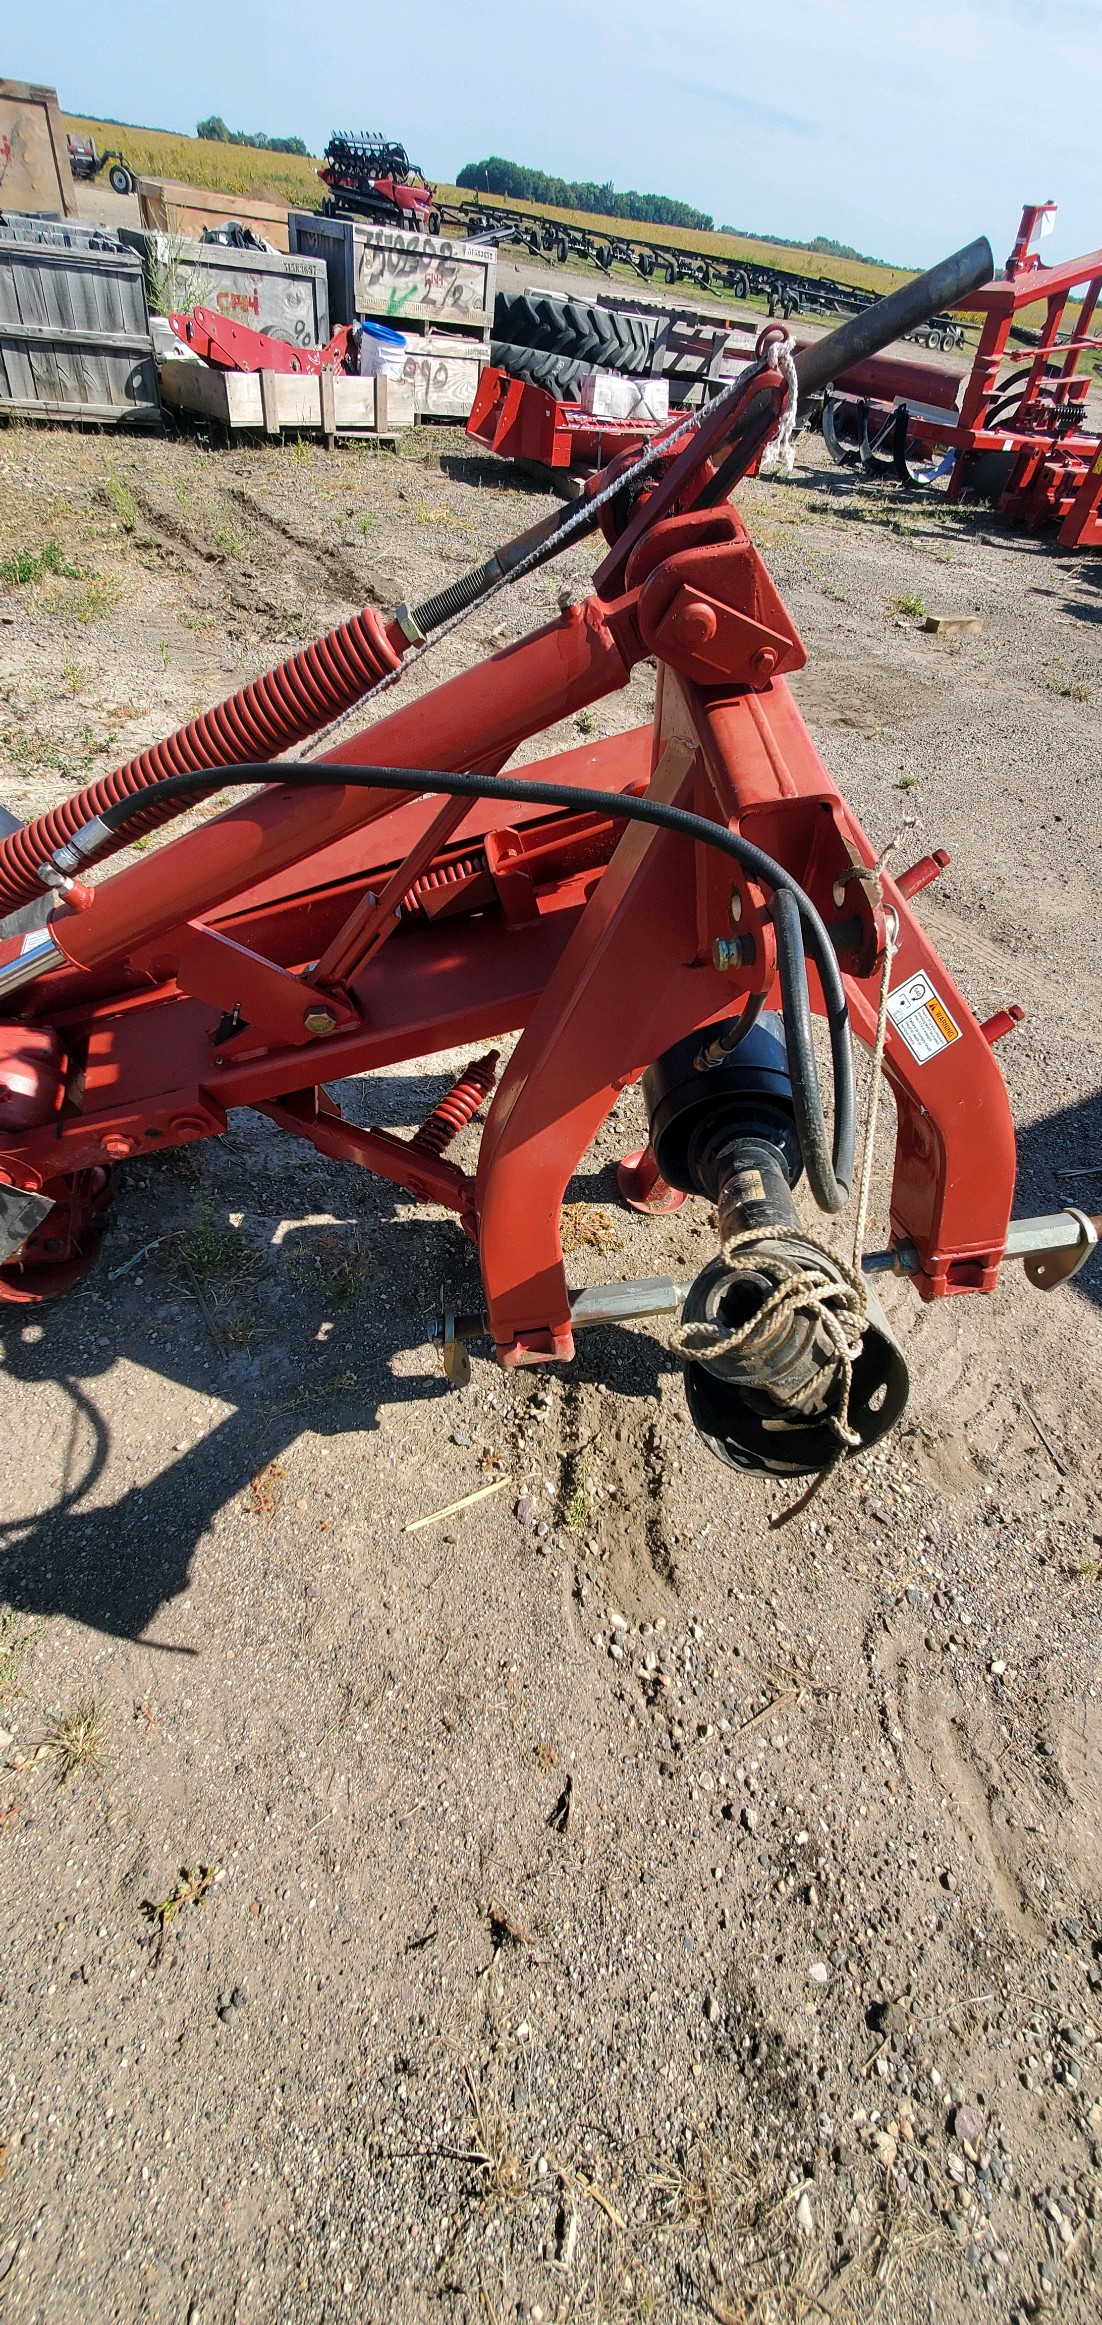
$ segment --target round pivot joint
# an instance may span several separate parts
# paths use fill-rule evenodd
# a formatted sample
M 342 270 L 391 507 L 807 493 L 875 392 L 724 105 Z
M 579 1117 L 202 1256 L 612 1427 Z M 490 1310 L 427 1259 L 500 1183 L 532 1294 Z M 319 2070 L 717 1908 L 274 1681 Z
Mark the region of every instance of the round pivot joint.
M 652 1149 L 649 1145 L 644 1149 L 634 1150 L 623 1157 L 617 1168 L 617 1183 L 620 1194 L 632 1210 L 648 1215 L 660 1215 L 673 1212 L 680 1208 L 686 1199 L 684 1192 L 669 1185 L 661 1175 Z

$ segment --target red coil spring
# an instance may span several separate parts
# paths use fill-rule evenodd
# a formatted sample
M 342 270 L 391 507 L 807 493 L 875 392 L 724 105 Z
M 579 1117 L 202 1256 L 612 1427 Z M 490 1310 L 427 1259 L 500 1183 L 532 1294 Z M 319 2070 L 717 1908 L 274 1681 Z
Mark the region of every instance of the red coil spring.
M 415 1147 L 439 1156 L 469 1122 L 493 1087 L 499 1053 L 495 1050 L 468 1064 L 459 1080 L 428 1116 L 410 1143 Z
M 37 867 L 96 814 L 165 777 L 198 770 L 269 760 L 350 707 L 365 690 L 399 664 L 381 616 L 369 607 L 137 757 L 0 841 L 0 917 L 43 893 Z M 187 812 L 189 802 L 175 800 L 149 806 L 98 851 L 100 858 L 113 853 L 135 837 Z
M 476 877 L 486 869 L 485 852 L 479 849 L 469 854 L 451 859 L 426 871 L 413 885 L 402 900 L 401 911 L 407 915 L 421 911 L 421 899 L 424 893 L 434 893 Z

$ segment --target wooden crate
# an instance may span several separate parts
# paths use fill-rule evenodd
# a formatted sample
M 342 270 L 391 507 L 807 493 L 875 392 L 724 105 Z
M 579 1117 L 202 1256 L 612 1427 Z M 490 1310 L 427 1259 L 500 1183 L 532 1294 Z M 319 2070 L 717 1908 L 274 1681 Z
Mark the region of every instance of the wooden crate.
M 415 412 L 418 419 L 452 419 L 465 422 L 471 411 L 482 370 L 490 358 L 487 343 L 443 333 L 430 332 L 407 337 L 404 380 L 413 386 Z
M 68 221 L 10 218 L 7 233 L 0 228 L 0 413 L 106 424 L 158 424 L 160 417 L 156 373 L 140 261 L 109 234 L 71 226 Z
M 138 177 L 139 212 L 142 226 L 177 236 L 199 237 L 205 228 L 237 219 L 284 253 L 289 249 L 287 209 L 249 194 L 227 194 L 168 180 Z
M 496 289 L 496 252 L 492 247 L 370 225 L 358 219 L 291 212 L 288 222 L 291 250 L 325 259 L 329 278 L 330 317 L 334 325 L 362 318 L 385 320 L 401 331 L 409 325 L 487 336 L 491 327 Z
M 123 228 L 119 238 L 143 258 L 151 298 L 183 312 L 201 304 L 234 321 L 296 346 L 318 346 L 330 338 L 326 268 L 318 259 L 221 246 L 152 230 Z
M 66 138 L 61 122 L 56 91 L 48 87 L 0 79 L 0 203 L 10 211 L 77 213 L 76 191 L 71 172 Z
M 168 360 L 161 368 L 161 399 L 173 408 L 213 420 L 229 430 L 256 430 L 275 438 L 285 432 L 317 432 L 329 440 L 338 435 L 387 436 L 414 424 L 414 397 L 411 382 L 330 374 L 321 375 L 229 372 L 192 359 Z

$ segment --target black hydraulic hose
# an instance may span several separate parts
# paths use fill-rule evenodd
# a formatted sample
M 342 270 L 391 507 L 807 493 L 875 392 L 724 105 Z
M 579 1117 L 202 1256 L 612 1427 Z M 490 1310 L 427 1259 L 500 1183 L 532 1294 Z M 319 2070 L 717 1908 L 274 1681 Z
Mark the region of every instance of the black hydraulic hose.
M 828 1147 L 811 1026 L 811 1011 L 799 910 L 790 892 L 780 888 L 774 892 L 770 913 L 775 929 L 787 1053 L 797 1131 L 808 1180 L 819 1208 L 828 1214 L 843 1209 L 849 1188 L 839 1183 Z M 841 1144 L 836 1111 L 835 1147 Z
M 76 874 L 111 834 L 158 801 L 210 789 L 269 783 L 295 788 L 357 787 L 480 799 L 497 795 L 525 804 L 572 810 L 582 809 L 667 830 L 732 857 L 749 876 L 772 890 L 785 1007 L 793 1005 L 800 1094 L 797 1116 L 809 1182 L 822 1209 L 841 1209 L 848 1194 L 854 1167 L 856 1104 L 852 1044 L 844 985 L 828 931 L 812 901 L 786 869 L 745 837 L 690 811 L 656 800 L 510 775 L 491 780 L 481 775 L 395 766 L 354 765 L 336 761 L 305 763 L 277 761 L 193 771 L 149 785 L 135 798 L 114 802 L 54 853 L 54 863 L 63 874 Z M 803 954 L 805 945 L 816 965 L 823 994 L 831 1048 L 834 1104 L 832 1155 L 828 1158 L 826 1128 L 810 1042 L 810 1005 Z M 779 917 L 774 906 L 781 896 L 788 902 Z

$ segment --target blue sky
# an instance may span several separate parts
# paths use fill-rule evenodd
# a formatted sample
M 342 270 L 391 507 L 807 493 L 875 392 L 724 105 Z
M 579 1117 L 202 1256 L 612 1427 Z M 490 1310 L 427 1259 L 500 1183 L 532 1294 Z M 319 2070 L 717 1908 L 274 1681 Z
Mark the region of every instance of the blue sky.
M 153 0 L 44 0 L 12 17 L 2 46 L 5 75 L 55 84 L 64 108 L 191 132 L 198 117 L 216 111 L 232 126 L 298 134 L 317 152 L 334 128 L 378 128 L 402 138 L 430 177 L 450 178 L 463 162 L 494 151 L 563 174 L 676 194 L 741 227 L 795 237 L 827 234 L 899 263 L 925 264 L 985 231 L 1000 262 L 1009 249 L 1023 200 L 1056 199 L 1060 214 L 1045 259 L 1074 255 L 1102 245 L 1102 0 L 800 0 L 690 0 L 526 0 L 416 0 L 415 6 L 364 0 Z

